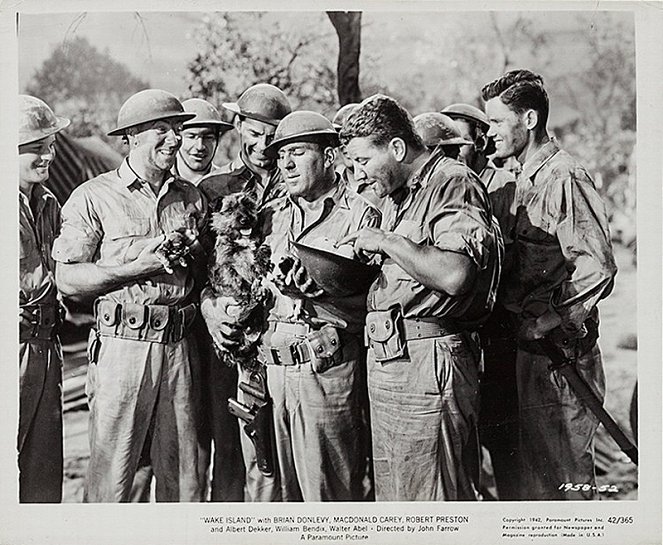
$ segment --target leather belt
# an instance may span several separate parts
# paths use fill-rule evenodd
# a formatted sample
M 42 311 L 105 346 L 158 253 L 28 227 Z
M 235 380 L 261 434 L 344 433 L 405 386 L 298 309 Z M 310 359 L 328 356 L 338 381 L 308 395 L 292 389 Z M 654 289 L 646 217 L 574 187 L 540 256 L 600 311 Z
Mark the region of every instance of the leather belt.
M 177 342 L 184 338 L 195 319 L 197 312 L 197 306 L 194 302 L 186 306 L 152 305 L 143 305 L 131 303 L 118 303 L 108 299 L 100 298 L 95 303 L 95 315 L 98 335 L 151 342 L 164 343 Z

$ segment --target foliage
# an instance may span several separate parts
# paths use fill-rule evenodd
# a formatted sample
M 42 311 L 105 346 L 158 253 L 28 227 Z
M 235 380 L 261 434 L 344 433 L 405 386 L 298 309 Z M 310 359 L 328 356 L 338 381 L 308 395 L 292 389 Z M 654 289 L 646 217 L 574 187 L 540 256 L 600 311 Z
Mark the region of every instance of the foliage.
M 114 60 L 107 51 L 101 52 L 91 45 L 87 39 L 79 36 L 58 46 L 35 73 L 26 87 L 26 92 L 43 99 L 60 115 L 64 115 L 73 121 L 67 132 L 74 136 L 104 135 L 115 126 L 118 110 L 127 97 L 136 92 L 149 86 L 146 82 L 132 75 L 124 65 Z
M 275 17 L 273 13 L 249 12 L 220 12 L 204 17 L 202 24 L 195 32 L 199 51 L 188 65 L 187 82 L 190 95 L 206 99 L 216 105 L 226 102 L 235 102 L 245 89 L 257 83 L 269 83 L 278 87 L 287 95 L 294 109 L 311 109 L 330 114 L 337 108 L 335 67 L 336 55 L 326 54 L 330 50 L 335 51 L 335 35 L 332 27 L 322 13 L 317 16 L 323 24 L 285 26 L 281 17 Z M 221 140 L 217 157 L 219 161 L 229 159 L 237 137 L 231 132 Z M 321 27 L 329 30 L 320 32 Z
M 608 14 L 596 14 L 587 24 L 591 31 L 588 37 L 589 53 L 577 73 L 564 76 L 561 81 L 567 91 L 566 98 L 579 114 L 579 120 L 561 133 L 563 142 L 579 156 L 593 175 L 604 198 L 613 223 L 613 234 L 628 244 L 635 238 L 636 199 L 634 150 L 636 139 L 636 127 L 635 50 L 632 26 L 622 21 L 611 19 Z

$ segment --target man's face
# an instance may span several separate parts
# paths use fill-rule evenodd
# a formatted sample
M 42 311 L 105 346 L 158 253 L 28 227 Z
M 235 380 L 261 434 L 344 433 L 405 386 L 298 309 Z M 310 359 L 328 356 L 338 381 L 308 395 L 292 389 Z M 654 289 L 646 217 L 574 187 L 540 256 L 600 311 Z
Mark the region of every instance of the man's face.
M 490 123 L 490 127 L 487 135 L 493 138 L 496 150 L 494 156 L 501 159 L 505 159 L 512 156 L 518 158 L 526 147 L 528 140 L 528 131 L 525 123 L 524 116 L 518 114 L 502 102 L 499 97 L 494 97 L 486 102 L 486 113 Z
M 471 167 L 473 166 L 478 153 L 474 138 L 472 127 L 469 121 L 457 118 L 454 120 L 461 133 L 461 137 L 473 143 L 470 144 L 464 144 L 460 146 L 460 151 L 458 155 L 458 160 Z
M 240 138 L 240 146 L 241 154 L 245 161 L 258 168 L 263 169 L 268 169 L 272 167 L 274 162 L 273 159 L 265 155 L 265 148 L 272 142 L 276 127 L 266 123 L 252 119 L 246 118 L 242 118 L 236 125 Z
M 132 146 L 132 154 L 143 162 L 145 166 L 155 170 L 167 171 L 171 169 L 175 161 L 177 152 L 181 144 L 182 122 L 175 119 L 166 119 L 147 123 L 140 127 L 139 131 L 130 138 Z
M 217 134 L 216 129 L 209 127 L 196 127 L 184 129 L 181 134 L 182 142 L 179 151 L 179 156 L 189 169 L 196 172 L 206 172 L 209 168 L 213 159 L 217 144 Z
M 353 160 L 355 180 L 360 183 L 368 183 L 376 195 L 381 198 L 390 194 L 405 184 L 406 178 L 399 175 L 399 163 L 389 145 L 376 146 L 371 137 L 355 137 L 346 144 L 347 155 Z
M 333 164 L 333 152 L 329 152 L 330 148 L 324 148 L 318 144 L 307 142 L 296 142 L 282 146 L 278 152 L 277 164 L 284 178 L 288 193 L 294 197 L 300 197 L 308 201 L 314 200 L 329 189 L 325 178 L 327 169 Z
M 23 184 L 37 184 L 45 182 L 49 176 L 49 167 L 56 155 L 55 146 L 55 135 L 51 135 L 47 137 L 32 143 L 19 146 L 19 181 Z

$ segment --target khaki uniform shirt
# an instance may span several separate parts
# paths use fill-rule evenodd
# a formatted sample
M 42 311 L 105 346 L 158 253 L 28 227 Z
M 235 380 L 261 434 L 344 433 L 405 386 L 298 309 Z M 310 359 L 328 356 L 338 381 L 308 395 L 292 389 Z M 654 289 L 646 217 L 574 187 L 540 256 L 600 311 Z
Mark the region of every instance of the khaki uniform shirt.
M 507 170 L 498 168 L 491 162 L 489 161 L 479 176 L 481 180 L 488 192 L 493 214 L 499 223 L 505 245 L 509 245 L 512 241 L 510 234 L 513 228 L 515 217 L 515 195 L 516 179 L 514 174 Z
M 54 262 L 51 256 L 52 245 L 60 230 L 60 206 L 55 196 L 47 189 L 40 185 L 36 185 L 33 190 L 33 200 L 36 204 L 34 214 L 26 195 L 19 191 L 19 301 L 19 305 L 48 304 L 55 304 L 57 300 L 57 293 L 54 277 Z
M 476 264 L 478 271 L 477 288 L 459 296 L 453 296 L 427 288 L 412 277 L 391 258 L 384 259 L 381 274 L 371 287 L 368 298 L 368 309 L 383 311 L 400 304 L 404 318 L 451 318 L 470 324 L 485 317 L 494 299 L 499 278 L 500 254 L 497 248 L 501 243 L 500 231 L 493 222 L 487 193 L 477 176 L 465 165 L 438 152 L 434 152 L 427 161 L 408 181 L 405 188 L 406 195 L 398 207 L 383 218 L 383 229 L 403 236 L 420 245 L 431 245 L 441 250 L 463 253 Z
M 539 316 L 551 307 L 562 316 L 562 327 L 571 332 L 578 331 L 599 300 L 609 294 L 616 271 L 605 208 L 587 171 L 569 154 L 560 149 L 555 140 L 547 143 L 525 162 L 517 181 L 515 224 L 512 235 L 515 240 L 512 272 L 504 278 L 503 295 L 505 307 L 525 319 Z
M 102 174 L 76 188 L 62 209 L 62 231 L 53 248 L 53 257 L 56 261 L 66 263 L 94 263 L 101 266 L 114 266 L 124 264 L 132 258 L 127 256 L 128 252 L 148 239 L 164 234 L 181 227 L 188 217 L 195 217 L 199 227 L 203 230 L 206 205 L 204 198 L 196 187 L 180 178 L 171 175 L 164 183 L 158 195 L 155 195 L 149 184 L 139 179 L 125 159 L 119 169 Z M 177 266 L 172 274 L 163 274 L 135 281 L 113 289 L 106 296 L 117 302 L 172 305 L 185 301 L 193 289 L 193 279 L 188 268 Z
M 235 160 L 204 177 L 198 184 L 199 189 L 204 193 L 210 203 L 217 198 L 240 192 L 251 193 L 256 200 L 260 208 L 285 195 L 286 191 L 279 169 L 275 168 L 270 172 L 266 181 L 264 181 L 246 165 L 239 155 Z
M 304 227 L 304 211 L 296 199 L 286 196 L 274 202 L 269 210 L 265 210 L 263 217 L 266 239 L 272 250 L 272 260 L 276 265 L 285 255 L 296 255 L 296 251 L 289 242 L 294 241 L 314 247 L 320 247 L 320 239 L 324 239 L 328 242 L 337 242 L 347 235 L 364 227 L 376 227 L 380 221 L 380 214 L 370 203 L 348 188 L 337 176 L 338 184 L 330 193 L 320 199 L 321 205 L 317 216 Z M 272 321 L 299 323 L 306 323 L 319 327 L 327 323 L 354 333 L 361 331 L 364 325 L 365 303 L 365 294 L 361 295 L 357 298 L 333 298 L 327 295 L 316 299 L 295 299 L 276 290 L 276 301 L 268 319 Z

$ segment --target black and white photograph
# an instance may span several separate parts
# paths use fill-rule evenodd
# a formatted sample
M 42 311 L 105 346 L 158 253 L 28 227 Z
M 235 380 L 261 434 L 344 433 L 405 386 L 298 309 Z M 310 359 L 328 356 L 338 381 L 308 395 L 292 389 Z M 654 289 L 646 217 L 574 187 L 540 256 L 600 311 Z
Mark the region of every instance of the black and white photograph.
M 661 97 L 663 93 L 659 2 L 407 2 L 307 3 L 145 2 L 117 4 L 74 1 L 52 4 L 30 0 L 0 7 L 2 155 L 6 176 L 18 176 L 18 201 L 4 198 L 6 262 L 3 272 L 3 329 L 9 372 L 3 388 L 0 543 L 199 544 L 386 543 L 661 543 Z

